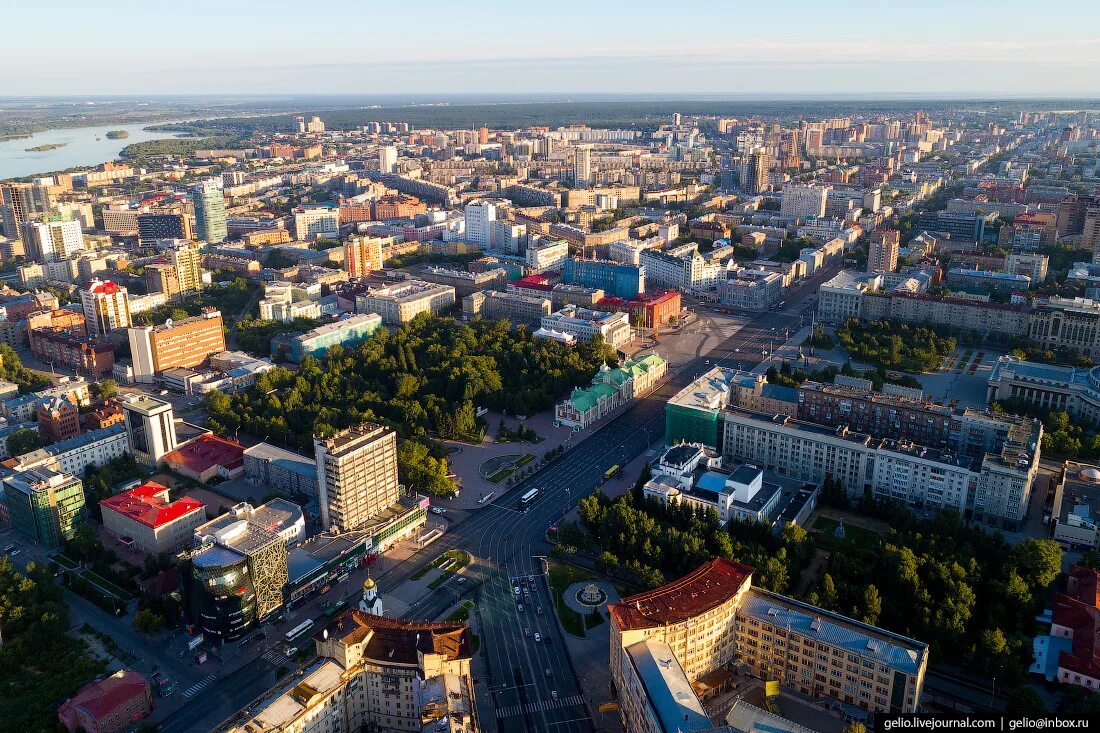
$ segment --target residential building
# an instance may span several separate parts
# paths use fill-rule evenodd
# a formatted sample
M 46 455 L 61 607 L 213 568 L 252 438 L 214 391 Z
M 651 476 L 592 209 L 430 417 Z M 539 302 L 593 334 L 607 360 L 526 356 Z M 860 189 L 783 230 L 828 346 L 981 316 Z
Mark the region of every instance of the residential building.
M 178 444 L 174 422 L 174 411 L 171 403 L 145 395 L 130 394 L 120 403 L 126 415 L 126 429 L 129 445 L 137 460 L 156 467 L 166 454 L 176 449 Z
M 591 148 L 587 146 L 579 146 L 574 149 L 574 156 L 573 175 L 574 185 L 578 188 L 587 188 L 591 183 L 593 174 L 591 156 Z
M 196 528 L 195 548 L 178 556 L 185 615 L 188 621 L 210 639 L 228 641 L 239 638 L 284 605 L 284 589 L 289 579 L 287 546 L 277 527 L 268 527 L 254 521 L 224 515 Z
M 23 224 L 33 219 L 36 214 L 46 213 L 50 203 L 42 187 L 29 183 L 9 181 L 0 184 L 0 216 L 6 236 L 21 243 L 25 235 Z M 20 246 L 17 251 L 10 253 L 14 256 L 23 256 L 25 247 Z
M 206 508 L 199 500 L 186 496 L 174 501 L 170 500 L 168 487 L 149 481 L 129 490 L 100 500 L 104 530 L 137 551 L 153 555 L 164 553 L 174 554 L 190 544 L 195 528 L 206 522 Z
M 738 268 L 727 272 L 727 279 L 718 284 L 718 302 L 723 305 L 735 309 L 761 312 L 769 309 L 780 300 L 784 289 L 783 284 L 784 279 L 781 274 L 767 271 Z
M 603 364 L 593 379 L 591 386 L 585 389 L 575 388 L 570 396 L 556 405 L 554 427 L 565 426 L 577 431 L 585 429 L 620 407 L 652 390 L 666 374 L 667 364 L 658 354 L 649 354 L 638 360 L 626 360 L 620 366 L 612 369 Z
M 868 247 L 868 254 L 867 269 L 869 273 L 893 273 L 897 268 L 900 245 L 900 232 L 892 229 L 875 230 L 871 235 Z
M 950 234 L 953 239 L 981 242 L 985 239 L 987 230 L 991 231 L 998 215 L 996 211 L 987 214 L 945 211 L 922 212 L 917 219 L 917 229 Z
M 45 547 L 61 547 L 65 541 L 73 538 L 76 526 L 86 518 L 85 497 L 81 480 L 71 474 L 62 472 L 48 465 L 40 465 L 36 467 L 17 471 L 3 479 L 3 500 L 12 525 L 19 532 L 34 542 Z
M 102 376 L 111 374 L 114 366 L 114 351 L 111 345 L 99 337 L 80 336 L 67 331 L 41 329 L 32 332 L 32 353 L 45 362 L 71 369 L 80 374 Z
M 747 153 L 741 168 L 741 189 L 750 194 L 758 194 L 766 192 L 769 188 L 769 179 L 768 174 L 770 166 L 770 155 L 764 148 L 758 148 Z
M 375 313 L 381 316 L 383 323 L 390 325 L 401 325 L 409 322 L 420 313 L 440 314 L 454 306 L 456 299 L 455 287 L 415 280 L 407 280 L 398 284 L 368 289 L 367 293 L 356 296 L 356 313 Z
M 994 272 L 972 269 L 953 268 L 948 271 L 946 281 L 950 287 L 974 288 L 991 292 L 1009 293 L 1028 290 L 1032 284 L 1030 276 L 1004 272 Z
M 74 404 L 66 399 L 56 397 L 39 403 L 35 411 L 41 434 L 50 443 L 74 437 L 81 433 L 81 428 L 79 408 Z
M 335 208 L 323 207 L 294 209 L 293 216 L 294 235 L 296 239 L 305 241 L 319 238 L 334 239 L 339 239 L 340 219 L 339 210 Z
M 392 429 L 370 423 L 364 423 L 327 438 L 315 437 L 314 443 L 322 527 L 348 531 L 359 529 L 397 502 L 400 496 L 398 485 L 396 435 Z
M 428 265 L 422 268 L 417 274 L 419 278 L 424 281 L 453 287 L 458 298 L 463 298 L 472 293 L 487 289 L 504 289 L 508 282 L 508 271 L 502 268 L 495 268 L 479 272 L 471 272 Z
M 345 317 L 333 323 L 325 324 L 304 333 L 278 335 L 271 340 L 272 357 L 282 357 L 294 363 L 300 363 L 306 355 L 321 359 L 334 345 L 351 348 L 370 338 L 382 325 L 383 318 L 374 312 Z
M 315 461 L 300 455 L 265 442 L 261 442 L 244 450 L 244 467 L 245 475 L 251 482 L 268 487 L 275 491 L 300 497 L 310 501 L 318 498 L 318 475 Z
M 469 294 L 462 299 L 463 317 L 470 318 L 479 316 L 487 320 L 506 319 L 514 323 L 532 325 L 541 323 L 541 318 L 553 312 L 550 298 L 525 295 L 513 292 L 504 292 L 497 290 L 486 290 Z
M 483 249 L 488 249 L 492 244 L 493 225 L 496 220 L 497 208 L 494 203 L 486 200 L 475 200 L 465 206 L 464 210 L 465 220 L 465 235 L 466 241 Z
M 469 631 L 463 622 L 428 622 L 393 619 L 354 609 L 324 623 L 312 640 L 320 658 L 305 669 L 300 677 L 276 687 L 253 704 L 245 719 L 218 729 L 218 733 L 324 733 L 365 730 L 392 731 L 438 731 L 446 733 L 480 733 L 471 668 L 472 653 Z M 364 588 L 364 597 L 375 591 L 369 578 Z
M 134 728 L 137 722 L 149 716 L 153 708 L 151 685 L 147 679 L 136 672 L 124 668 L 82 686 L 73 697 L 66 699 L 58 708 L 58 719 L 69 733 L 124 733 Z
M 382 245 L 383 237 L 353 236 L 347 239 L 343 245 L 344 257 L 343 265 L 351 277 L 359 278 L 368 276 L 374 271 L 383 268 L 383 250 Z
M 135 381 L 148 383 L 153 382 L 156 375 L 167 369 L 178 367 L 192 368 L 201 365 L 212 354 L 225 351 L 225 337 L 222 317 L 219 311 L 210 309 L 201 315 L 176 322 L 170 319 L 160 326 L 141 326 L 128 328 L 128 334 Z
M 126 428 L 123 424 L 114 424 L 107 427 L 90 430 L 77 436 L 57 442 L 29 455 L 33 458 L 32 462 L 47 461 L 57 464 L 63 472 L 80 476 L 92 465 L 101 466 L 111 460 L 129 452 L 129 447 Z
M 699 698 L 723 692 L 732 681 L 734 664 L 763 680 L 777 680 L 806 696 L 827 697 L 873 712 L 911 713 L 918 710 L 928 659 L 928 645 L 752 586 L 753 568 L 718 557 L 683 577 L 651 591 L 626 597 L 610 606 L 612 683 L 618 695 L 624 731 L 712 730 Z M 859 674 L 853 682 L 848 667 L 854 664 Z
M 528 245 L 525 256 L 529 271 L 536 274 L 554 270 L 560 270 L 569 254 L 569 243 L 563 239 L 555 241 L 542 241 Z
M 204 285 L 202 277 L 202 256 L 200 247 L 197 243 L 180 240 L 173 243 L 167 250 L 168 263 L 174 268 L 178 284 L 178 291 L 184 295 L 202 290 Z
M 780 212 L 782 216 L 800 219 L 810 217 L 824 217 L 826 212 L 826 203 L 831 187 L 811 184 L 807 185 L 787 184 L 783 186 Z
M 175 267 L 170 264 L 154 262 L 145 265 L 143 277 L 148 293 L 164 293 L 167 299 L 171 299 L 179 295 L 179 278 Z
M 1011 252 L 1006 256 L 1004 269 L 1005 273 L 1028 276 L 1033 284 L 1041 284 L 1046 280 L 1049 269 L 1049 259 L 1047 255 L 1024 252 Z
M 88 330 L 91 334 L 104 335 L 115 329 L 129 327 L 131 323 L 127 289 L 111 281 L 102 281 L 97 278 L 87 283 L 85 287 L 79 290 L 79 294 Z
M 47 262 L 71 259 L 84 250 L 83 236 L 80 221 L 41 220 L 24 222 L 24 244 L 27 257 L 38 262 Z
M 393 174 L 397 172 L 398 150 L 396 146 L 392 145 L 386 145 L 379 148 L 379 169 L 381 173 L 388 174 Z
M 575 284 L 593 288 L 599 288 L 616 297 L 632 299 L 645 292 L 646 268 L 641 265 L 628 265 L 606 260 L 585 260 L 574 258 L 566 258 L 563 264 L 562 277 L 564 284 Z
M 196 221 L 196 230 L 198 238 L 210 244 L 222 243 L 228 236 L 228 231 L 226 219 L 225 200 L 223 193 L 223 181 L 219 178 L 212 178 L 201 181 L 192 187 L 192 192 Z
M 613 313 L 589 310 L 569 305 L 541 319 L 541 328 L 550 331 L 568 334 L 580 341 L 589 341 L 599 335 L 611 348 L 617 348 L 633 340 L 633 334 L 628 315 L 624 313 Z

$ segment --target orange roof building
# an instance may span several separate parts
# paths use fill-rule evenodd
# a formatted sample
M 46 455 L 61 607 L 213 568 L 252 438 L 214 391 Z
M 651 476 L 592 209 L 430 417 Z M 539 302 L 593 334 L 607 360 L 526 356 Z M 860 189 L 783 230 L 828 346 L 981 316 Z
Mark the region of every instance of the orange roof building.
M 170 467 L 183 475 L 205 483 L 216 476 L 227 478 L 236 478 L 244 473 L 244 446 L 234 441 L 221 438 L 212 434 L 203 434 L 165 455 L 163 459 Z

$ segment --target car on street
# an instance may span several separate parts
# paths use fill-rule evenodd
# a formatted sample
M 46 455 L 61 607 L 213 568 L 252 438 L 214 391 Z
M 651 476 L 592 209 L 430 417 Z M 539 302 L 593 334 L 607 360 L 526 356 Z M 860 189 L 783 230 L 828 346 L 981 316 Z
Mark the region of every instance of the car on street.
M 518 612 L 524 612 L 525 609 L 523 604 L 521 603 L 517 604 L 517 606 Z
M 557 691 L 555 690 L 551 691 L 552 700 L 558 700 L 559 696 Z
M 539 632 L 535 632 L 534 635 L 534 641 L 537 643 L 541 643 L 542 639 L 541 635 Z
M 545 669 L 545 674 L 548 678 L 552 676 L 552 669 L 548 667 L 548 668 Z
M 541 606 L 539 606 L 536 608 L 536 612 L 538 615 L 542 615 L 543 613 L 543 611 Z
M 459 576 L 457 580 L 458 583 L 464 583 L 466 579 L 464 576 Z
M 521 594 L 521 590 L 519 586 L 518 585 L 513 588 L 515 596 L 519 597 Z

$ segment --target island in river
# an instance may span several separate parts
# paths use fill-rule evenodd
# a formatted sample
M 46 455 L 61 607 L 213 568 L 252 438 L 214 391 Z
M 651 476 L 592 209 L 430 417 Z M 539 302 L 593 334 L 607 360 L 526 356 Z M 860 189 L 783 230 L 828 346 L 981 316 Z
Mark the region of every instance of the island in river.
M 65 147 L 68 143 L 48 143 L 24 149 L 27 152 L 39 152 L 48 151 Z
M 105 136 L 109 139 L 123 139 L 129 137 L 129 132 L 125 130 L 112 130 L 105 133 Z

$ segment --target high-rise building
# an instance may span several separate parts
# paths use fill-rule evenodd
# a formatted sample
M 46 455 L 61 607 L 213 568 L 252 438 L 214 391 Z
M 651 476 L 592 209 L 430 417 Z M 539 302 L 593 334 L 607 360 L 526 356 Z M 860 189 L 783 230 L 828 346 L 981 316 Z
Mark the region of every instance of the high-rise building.
M 3 224 L 5 234 L 10 238 L 22 241 L 24 236 L 23 224 L 33 219 L 34 215 L 48 210 L 49 203 L 48 198 L 42 187 L 29 183 L 13 182 L 0 183 L 0 220 Z
M 782 194 L 781 215 L 798 218 L 821 217 L 825 216 L 827 198 L 830 190 L 829 186 L 788 184 L 783 187 Z
M 753 194 L 763 193 L 768 190 L 768 174 L 770 163 L 770 156 L 766 150 L 761 147 L 748 153 L 745 157 L 741 172 L 741 188 L 748 193 Z
M 579 146 L 575 149 L 574 156 L 574 185 L 579 188 L 586 188 L 591 182 L 592 175 L 591 164 L 591 149 L 586 146 Z
M 465 209 L 466 241 L 479 246 L 484 249 L 489 247 L 492 243 L 493 224 L 496 220 L 496 205 L 490 201 L 476 200 L 466 205 Z
M 339 209 L 327 207 L 297 208 L 293 213 L 294 233 L 297 239 L 302 240 L 314 239 L 318 237 L 333 239 L 339 238 L 340 220 Z
M 23 535 L 46 547 L 59 547 L 74 536 L 76 526 L 86 517 L 85 497 L 81 480 L 71 474 L 62 472 L 55 467 L 44 465 L 15 473 L 3 480 L 4 487 L 3 500 L 9 513 L 11 524 Z
M 323 121 L 317 116 L 312 116 L 305 127 L 305 132 L 310 133 L 323 133 L 326 129 Z
M 483 146 L 488 144 L 489 138 L 489 132 L 488 128 L 483 126 L 478 131 L 478 144 Z
M 157 374 L 174 367 L 192 368 L 200 365 L 212 354 L 226 350 L 222 316 L 219 311 L 210 309 L 201 315 L 177 321 L 168 320 L 163 325 L 132 327 L 128 332 L 135 382 L 151 383 Z
M 137 216 L 137 222 L 139 242 L 143 245 L 149 245 L 156 239 L 193 239 L 191 217 L 185 213 L 179 213 L 142 213 Z
M 199 291 L 203 288 L 202 273 L 202 259 L 201 248 L 197 243 L 186 241 L 176 241 L 168 251 L 168 261 L 175 268 L 179 292 L 185 294 Z
M 97 278 L 89 282 L 79 292 L 88 331 L 93 334 L 104 335 L 117 328 L 128 328 L 131 324 L 131 318 L 129 309 L 127 289 L 111 281 L 102 281 Z
M 29 258 L 39 262 L 46 262 L 69 259 L 83 250 L 83 237 L 79 221 L 28 221 L 23 224 L 23 240 L 26 254 Z
M 381 173 L 396 173 L 397 169 L 398 151 L 396 146 L 390 145 L 379 148 L 379 169 Z
M 365 277 L 375 270 L 381 269 L 383 265 L 382 238 L 363 236 L 352 236 L 344 244 L 344 269 L 353 277 Z
M 156 466 L 165 455 L 175 450 L 178 444 L 174 422 L 174 411 L 171 403 L 145 395 L 130 394 L 122 402 L 129 446 L 136 459 L 147 464 Z
M 295 121 L 297 130 L 300 134 L 304 134 L 306 131 L 306 121 L 304 116 L 295 116 Z
M 178 274 L 175 267 L 167 263 L 150 263 L 144 267 L 144 279 L 147 291 L 151 293 L 164 293 L 167 298 L 171 299 L 180 294 Z
M 868 252 L 867 271 L 873 273 L 892 273 L 897 267 L 900 243 L 900 234 L 899 230 L 885 229 L 876 231 L 872 234 Z
M 224 241 L 228 235 L 226 219 L 225 204 L 221 180 L 212 178 L 203 181 L 195 185 L 192 190 L 198 238 L 209 243 L 219 243 Z
M 398 501 L 400 494 L 398 478 L 396 433 L 392 429 L 372 423 L 364 423 L 358 426 L 347 429 L 330 438 L 314 438 L 314 445 L 318 476 L 319 498 L 323 528 L 348 531 L 360 528 Z

